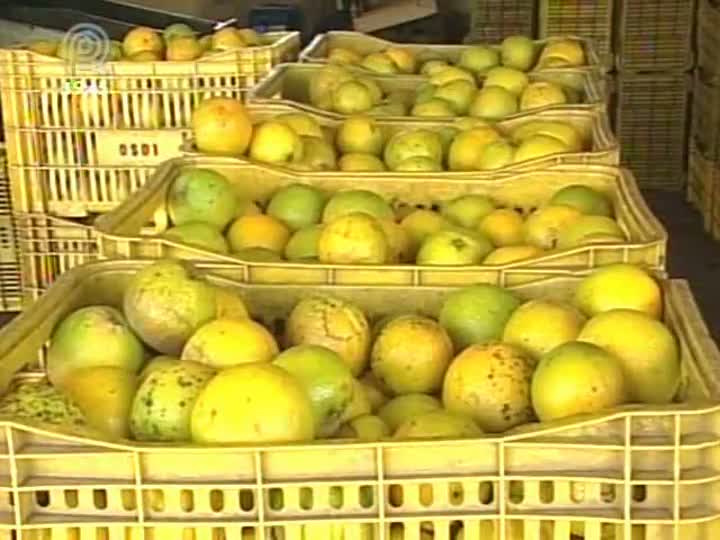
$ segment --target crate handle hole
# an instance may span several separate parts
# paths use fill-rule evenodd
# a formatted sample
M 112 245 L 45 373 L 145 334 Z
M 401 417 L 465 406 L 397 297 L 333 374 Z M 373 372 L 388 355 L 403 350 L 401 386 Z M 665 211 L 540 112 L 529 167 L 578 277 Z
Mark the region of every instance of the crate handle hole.
M 314 505 L 314 494 L 312 489 L 308 487 L 304 487 L 299 490 L 300 501 L 300 505 L 301 509 L 306 510 L 311 510 Z
M 489 481 L 479 483 L 479 502 L 486 505 L 491 504 L 494 500 L 494 487 L 493 483 Z
M 549 481 L 540 481 L 540 501 L 544 504 L 551 504 L 554 500 L 554 486 L 553 482 Z
M 342 486 L 331 486 L 329 489 L 329 503 L 331 507 L 335 509 L 339 509 L 343 507 L 344 503 L 344 494 Z
M 180 506 L 183 512 L 192 512 L 194 509 L 194 494 L 192 490 L 188 489 L 184 489 L 180 491 Z
M 221 512 L 224 508 L 224 494 L 221 490 L 217 489 L 210 490 L 210 507 L 213 512 Z
M 448 494 L 451 505 L 455 506 L 459 506 L 463 504 L 464 498 L 464 493 L 463 484 L 456 482 L 451 482 L 448 487 Z
M 509 501 L 515 504 L 520 504 L 524 499 L 524 487 L 521 481 L 509 481 Z
M 255 505 L 254 494 L 252 490 L 248 489 L 240 490 L 239 497 L 239 501 L 240 507 L 243 511 L 247 512 L 252 511 Z
M 284 494 L 282 489 L 278 488 L 271 488 L 268 493 L 269 497 L 269 506 L 271 510 L 278 511 L 284 509 Z
M 126 489 L 121 491 L 121 501 L 123 509 L 127 511 L 132 511 L 136 510 L 137 506 L 136 495 L 134 491 Z
M 570 492 L 570 497 L 573 502 L 578 504 L 584 502 L 585 500 L 586 491 L 585 484 L 578 482 L 572 482 Z
M 36 503 L 41 507 L 48 507 L 50 504 L 50 496 L 48 491 L 44 490 L 42 491 L 37 491 L 35 494 Z
M 403 486 L 399 484 L 394 484 L 389 487 L 389 504 L 393 507 L 398 508 L 403 506 L 404 498 L 404 493 Z
M 93 489 L 93 499 L 95 508 L 100 509 L 107 509 L 107 491 L 103 489 Z
M 66 507 L 71 508 L 77 508 L 79 503 L 78 492 L 77 490 L 64 490 L 64 498 Z
M 616 490 L 615 485 L 611 484 L 602 484 L 601 489 L 601 498 L 603 502 L 608 503 L 613 503 L 616 499 Z
M 647 489 L 645 485 L 635 485 L 632 489 L 632 497 L 634 501 L 639 502 L 644 502 L 647 498 Z
M 434 488 L 432 484 L 427 483 L 419 485 L 419 497 L 421 506 L 428 507 L 433 506 L 434 494 Z
M 371 508 L 375 505 L 374 498 L 374 489 L 370 486 L 361 486 L 359 495 L 360 505 L 363 508 Z

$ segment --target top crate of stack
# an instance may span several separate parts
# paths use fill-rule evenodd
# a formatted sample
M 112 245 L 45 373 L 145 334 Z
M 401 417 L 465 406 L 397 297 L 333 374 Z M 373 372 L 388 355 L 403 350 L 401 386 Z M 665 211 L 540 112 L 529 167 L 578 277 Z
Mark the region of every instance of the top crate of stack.
M 192 111 L 200 101 L 214 95 L 244 100 L 245 93 L 277 64 L 296 59 L 300 48 L 300 38 L 297 32 L 264 33 L 261 38 L 264 45 L 217 53 L 192 61 L 131 62 L 127 61 L 75 64 L 20 48 L 0 49 L 0 86 L 13 206 L 16 211 L 47 212 L 68 217 L 83 217 L 89 213 L 108 211 L 143 183 L 135 175 L 147 174 L 154 165 L 179 155 L 184 140 L 189 137 Z
M 693 68 L 693 51 L 692 42 L 695 7 L 695 0 L 674 0 L 658 2 L 657 0 L 621 0 L 619 34 L 617 48 L 617 65 L 620 70 L 632 72 L 669 71 L 683 71 Z
M 534 35 L 535 7 L 535 0 L 474 0 L 471 4 L 471 19 L 469 32 L 465 39 L 466 43 L 493 41 L 499 41 L 511 35 L 523 35 L 530 36 Z
M 191 110 L 198 100 L 212 94 L 240 98 L 277 64 L 295 60 L 299 52 L 300 38 L 297 32 L 266 33 L 262 37 L 265 45 L 217 53 L 192 61 L 132 62 L 128 61 L 104 62 L 87 65 L 75 64 L 20 48 L 0 49 L 0 87 L 5 128 L 67 128 L 90 127 L 82 124 L 89 123 L 92 127 L 147 128 L 149 115 L 158 116 L 164 127 L 189 127 Z M 146 111 L 144 102 L 151 98 L 156 111 Z
M 543 38 L 554 36 L 576 35 L 593 41 L 606 71 L 611 71 L 614 65 L 612 42 L 613 28 L 613 0 L 539 0 L 538 37 Z

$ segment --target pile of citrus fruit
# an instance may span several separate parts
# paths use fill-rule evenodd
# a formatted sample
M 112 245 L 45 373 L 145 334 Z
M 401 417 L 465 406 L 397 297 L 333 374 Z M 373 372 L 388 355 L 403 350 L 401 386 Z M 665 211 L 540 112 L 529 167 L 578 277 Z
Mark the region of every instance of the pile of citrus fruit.
M 498 66 L 507 67 L 525 72 L 534 69 L 580 67 L 585 65 L 587 61 L 582 45 L 579 41 L 570 39 L 556 39 L 546 44 L 538 44 L 523 35 L 508 36 L 499 46 L 477 44 L 463 48 L 462 52 L 453 59 L 449 53 L 431 50 L 416 52 L 403 46 L 391 46 L 382 51 L 363 55 L 355 51 L 350 47 L 330 47 L 327 54 L 327 62 L 333 64 L 358 66 L 375 73 L 388 75 L 401 74 L 418 74 L 429 75 L 443 67 L 454 66 L 479 74 Z
M 278 326 L 276 313 L 231 289 L 213 284 L 193 266 L 177 260 L 159 260 L 136 272 L 125 285 L 122 310 L 106 305 L 91 305 L 66 314 L 52 333 L 47 358 L 47 375 L 57 396 L 41 385 L 33 400 L 28 389 L 3 397 L 0 412 L 35 418 L 64 417 L 101 431 L 106 436 L 170 442 L 231 443 L 303 442 L 319 438 L 357 438 L 365 440 L 470 437 L 503 432 L 538 420 L 545 422 L 581 414 L 602 412 L 626 403 L 671 403 L 680 386 L 680 350 L 675 334 L 662 322 L 663 300 L 660 285 L 641 269 L 628 265 L 607 266 L 576 282 L 572 291 L 528 299 L 511 290 L 488 284 L 447 290 L 437 311 L 425 312 L 423 304 L 403 306 L 403 298 L 389 299 L 384 311 L 364 312 L 362 300 L 345 297 L 342 292 L 303 294 L 296 301 L 280 298 L 286 318 Z
M 476 74 L 461 68 L 449 66 L 433 70 L 427 81 L 419 84 L 416 90 L 384 90 L 391 82 L 358 74 L 343 67 L 330 64 L 318 69 L 309 80 L 309 103 L 321 109 L 345 115 L 362 114 L 377 116 L 396 116 L 439 117 L 469 116 L 489 120 L 500 120 L 518 113 L 555 105 L 562 105 L 582 102 L 583 96 L 578 90 L 546 76 L 533 81 L 523 71 L 503 66 L 491 68 L 478 79 Z
M 283 261 L 332 264 L 394 264 L 449 265 L 506 264 L 580 246 L 601 243 L 625 243 L 627 236 L 613 217 L 613 201 L 605 194 L 583 185 L 574 184 L 558 190 L 539 208 L 526 215 L 513 208 L 504 207 L 491 198 L 480 194 L 428 201 L 425 208 L 401 205 L 402 201 L 389 201 L 371 190 L 350 189 L 328 194 L 308 184 L 292 183 L 278 189 L 263 205 L 238 198 L 230 181 L 218 172 L 200 168 L 186 168 L 168 187 L 167 211 L 173 226 L 163 234 L 166 238 L 218 253 L 232 253 L 247 261 Z
M 246 156 L 254 161 L 284 166 L 300 171 L 342 170 L 349 172 L 420 172 L 497 170 L 521 162 L 561 153 L 580 152 L 588 146 L 582 135 L 572 124 L 560 121 L 530 120 L 511 129 L 498 124 L 491 124 L 480 119 L 466 118 L 432 127 L 405 126 L 391 129 L 372 117 L 362 115 L 349 117 L 336 129 L 321 126 L 315 118 L 303 113 L 282 114 L 270 120 L 254 123 L 249 113 L 241 103 L 232 99 L 212 98 L 202 102 L 193 112 L 192 125 L 196 148 L 201 152 L 214 155 Z
M 201 36 L 187 24 L 177 23 L 169 26 L 161 32 L 148 27 L 138 26 L 129 31 L 121 41 L 108 40 L 106 44 L 94 43 L 96 50 L 100 52 L 107 50 L 107 58 L 93 58 L 93 60 L 146 62 L 159 61 L 190 61 L 206 56 L 227 51 L 260 46 L 268 44 L 257 32 L 250 28 L 238 28 L 227 26 L 210 34 Z M 29 43 L 25 48 L 39 54 L 57 57 L 64 60 L 81 62 L 86 59 L 87 51 L 82 50 L 80 40 L 74 39 L 71 33 L 60 41 L 40 40 Z

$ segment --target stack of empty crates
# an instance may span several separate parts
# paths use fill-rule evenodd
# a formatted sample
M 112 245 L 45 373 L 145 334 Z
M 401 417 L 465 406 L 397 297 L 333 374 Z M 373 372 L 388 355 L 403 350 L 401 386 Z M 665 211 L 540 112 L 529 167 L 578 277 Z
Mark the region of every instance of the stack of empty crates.
M 617 104 L 615 118 L 615 130 L 621 145 L 623 163 L 634 171 L 641 187 L 647 189 L 683 190 L 687 175 L 687 143 L 689 91 L 693 64 L 693 31 L 695 16 L 695 0 L 620 0 L 617 6 L 616 34 Z
M 706 230 L 716 238 L 720 240 L 720 189 L 718 185 L 720 177 L 720 5 L 710 0 L 699 0 L 697 43 L 697 65 L 693 79 L 693 97 L 691 134 L 689 142 L 689 165 L 688 198 L 696 207 L 703 217 Z
M 536 0 L 470 0 L 470 29 L 465 41 L 469 43 L 484 42 L 498 42 L 510 35 L 519 35 L 534 36 L 534 24 L 536 13 Z

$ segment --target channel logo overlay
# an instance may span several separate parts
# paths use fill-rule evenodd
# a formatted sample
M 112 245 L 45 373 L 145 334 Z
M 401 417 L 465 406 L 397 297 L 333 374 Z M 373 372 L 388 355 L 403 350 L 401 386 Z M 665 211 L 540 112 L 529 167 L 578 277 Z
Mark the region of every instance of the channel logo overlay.
M 103 28 L 97 25 L 89 23 L 81 23 L 75 25 L 68 30 L 63 39 L 60 46 L 62 50 L 67 51 L 66 57 L 67 61 L 78 67 L 89 68 L 95 67 L 100 68 L 110 58 L 110 40 L 108 35 Z

